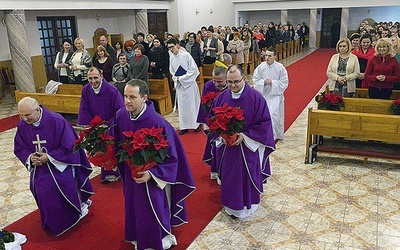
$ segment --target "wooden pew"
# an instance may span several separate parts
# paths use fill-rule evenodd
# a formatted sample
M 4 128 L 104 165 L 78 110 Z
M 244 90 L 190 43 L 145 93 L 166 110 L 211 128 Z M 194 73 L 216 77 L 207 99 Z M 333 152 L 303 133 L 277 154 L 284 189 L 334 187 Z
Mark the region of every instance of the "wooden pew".
M 366 88 L 356 88 L 355 97 L 360 98 L 368 98 L 368 89 Z M 396 99 L 400 98 L 400 90 L 393 90 L 392 92 L 391 99 L 395 100 Z
M 199 90 L 200 96 L 202 95 L 202 90 L 203 92 L 205 82 L 204 79 L 203 72 L 203 68 L 201 67 L 197 68 L 199 69 L 199 74 L 197 78 L 196 77 L 196 82 L 198 86 Z
M 161 115 L 165 115 L 171 113 L 173 110 L 172 101 L 169 86 L 168 78 L 165 78 L 161 79 L 149 79 L 150 98 L 148 99 L 156 101 L 158 104 Z
M 281 43 L 277 44 L 276 45 L 276 50 L 277 58 L 276 56 L 277 61 L 279 61 L 283 59 L 284 59 L 283 54 L 283 44 Z
M 291 41 L 287 42 L 287 47 L 288 45 L 287 52 L 287 56 L 291 56 L 295 54 L 294 45 L 294 43 L 292 39 Z
M 15 94 L 17 104 L 23 97 L 29 96 L 36 99 L 37 101 L 48 109 L 52 111 L 60 113 L 73 114 L 78 114 L 80 105 L 81 94 L 78 95 L 74 94 L 56 94 L 38 93 L 22 92 L 16 89 Z
M 377 141 L 389 143 L 400 143 L 400 116 L 390 114 L 389 108 L 392 102 L 388 100 L 353 98 L 344 98 L 345 106 L 345 111 L 318 110 L 310 108 L 308 111 L 308 120 L 306 144 L 306 153 L 305 162 L 309 164 L 310 149 L 311 145 L 318 144 L 318 136 L 324 136 L 346 138 L 368 141 Z M 367 157 L 376 157 L 381 158 L 396 159 L 400 160 L 400 154 L 391 154 L 372 151 L 366 151 L 351 149 L 344 149 L 332 148 L 322 145 L 318 145 L 318 152 L 326 152 L 333 153 L 357 155 Z
M 215 67 L 215 63 L 211 64 L 203 64 L 202 68 L 203 72 L 203 77 L 204 83 L 210 80 L 212 80 L 212 72 L 216 66 Z
M 255 60 L 254 51 L 250 51 L 248 57 L 249 55 L 249 60 L 248 65 L 250 74 L 253 74 L 255 67 Z M 246 71 L 245 73 L 247 73 Z
M 62 84 L 58 86 L 57 94 L 78 95 L 81 95 L 83 87 L 83 85 L 79 84 Z
M 389 100 L 378 99 L 360 98 L 343 98 L 344 102 L 345 102 L 345 106 L 343 111 L 350 112 L 368 113 L 375 114 L 384 114 L 391 115 L 389 108 L 393 101 Z

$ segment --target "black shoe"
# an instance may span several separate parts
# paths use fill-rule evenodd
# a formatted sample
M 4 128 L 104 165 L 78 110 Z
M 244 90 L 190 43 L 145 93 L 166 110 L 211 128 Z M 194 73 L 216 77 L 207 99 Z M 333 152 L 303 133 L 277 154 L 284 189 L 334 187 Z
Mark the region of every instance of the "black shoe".
M 105 179 L 101 181 L 101 184 L 105 185 L 110 183 L 112 182 L 106 179 Z
M 240 218 L 234 215 L 230 215 L 231 218 L 236 220 L 236 219 Z
M 198 124 L 200 125 L 193 131 L 196 132 L 200 132 L 202 128 L 202 124 Z
M 188 133 L 188 129 L 182 129 L 184 130 L 180 130 L 179 135 L 182 135 Z

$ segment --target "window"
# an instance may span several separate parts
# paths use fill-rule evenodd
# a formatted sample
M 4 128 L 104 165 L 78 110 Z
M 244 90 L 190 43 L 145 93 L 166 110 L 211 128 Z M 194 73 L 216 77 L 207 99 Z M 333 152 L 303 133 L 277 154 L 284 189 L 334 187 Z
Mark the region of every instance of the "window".
M 54 67 L 54 63 L 56 56 L 57 52 L 62 49 L 62 41 L 65 39 L 70 39 L 73 44 L 73 39 L 77 37 L 75 21 L 75 17 L 37 17 L 37 22 L 40 41 L 41 51 L 44 58 L 46 73 L 49 79 L 57 80 L 57 71 Z

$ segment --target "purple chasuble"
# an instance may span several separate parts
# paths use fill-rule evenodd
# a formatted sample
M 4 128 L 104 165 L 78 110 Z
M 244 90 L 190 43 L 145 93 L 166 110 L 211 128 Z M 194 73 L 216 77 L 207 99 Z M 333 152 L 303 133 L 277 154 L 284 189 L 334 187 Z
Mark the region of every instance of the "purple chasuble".
M 223 106 L 224 102 L 231 106 L 237 106 L 244 110 L 245 121 L 242 133 L 253 140 L 266 147 L 262 159 L 260 158 L 258 149 L 254 152 L 247 147 L 244 141 L 237 146 L 227 146 L 224 144 L 215 149 L 215 162 L 221 183 L 221 201 L 222 205 L 234 210 L 250 209 L 252 204 L 260 204 L 260 195 L 263 191 L 263 181 L 271 175 L 269 160 L 269 154 L 275 150 L 275 144 L 273 136 L 272 124 L 268 108 L 265 100 L 261 94 L 246 83 L 243 91 L 239 99 L 232 99 L 230 90 L 223 91 L 213 102 L 212 107 Z M 218 138 L 215 132 L 211 136 L 212 140 Z M 211 110 L 209 116 L 211 117 L 213 112 Z M 212 146 L 215 147 L 215 142 Z
M 170 190 L 169 198 L 172 200 L 169 206 L 166 188 L 161 189 L 151 181 L 141 184 L 137 184 L 133 179 L 131 175 L 131 171 L 124 161 L 119 166 L 124 185 L 125 207 L 125 241 L 137 241 L 137 249 L 162 249 L 162 239 L 167 236 L 172 235 L 171 227 L 187 223 L 187 215 L 185 205 L 185 200 L 195 189 L 194 182 L 185 152 L 178 135 L 172 126 L 160 115 L 156 112 L 152 102 L 146 101 L 147 109 L 137 120 L 131 120 L 129 112 L 125 109 L 121 109 L 117 112 L 114 123 L 117 125 L 111 128 L 111 134 L 115 137 L 116 145 L 125 138 L 121 132 L 128 131 L 135 131 L 142 128 L 163 128 L 163 133 L 168 141 L 168 156 L 163 163 L 157 165 L 149 170 L 154 176 L 168 183 Z
M 39 127 L 27 124 L 24 120 L 19 121 L 16 135 L 14 139 L 14 153 L 24 165 L 27 161 L 26 168 L 31 167 L 30 180 L 30 189 L 37 203 L 41 217 L 43 229 L 47 229 L 54 235 L 60 235 L 73 226 L 80 220 L 81 212 L 81 203 L 86 201 L 94 192 L 89 179 L 92 169 L 84 151 L 81 149 L 77 153 L 73 153 L 74 142 L 78 137 L 71 125 L 60 115 L 49 111 L 42 106 L 42 117 Z M 36 167 L 30 164 L 28 159 L 31 154 L 37 151 L 35 143 L 40 143 L 40 149 L 56 160 L 60 162 L 68 165 L 62 173 L 50 162 L 44 165 Z
M 210 173 L 217 173 L 217 170 L 215 164 L 213 160 L 213 155 L 210 141 L 210 137 L 207 136 L 207 140 L 205 146 L 205 148 L 203 156 L 202 161 L 206 163 L 211 167 L 210 171 L 212 172 Z M 215 85 L 214 80 L 209 80 L 211 81 L 206 82 L 203 89 L 202 96 L 204 96 L 209 92 L 218 92 L 222 91 L 218 89 Z M 198 124 L 199 123 L 207 124 L 206 119 L 206 118 L 208 114 L 207 110 L 201 105 L 200 104 L 197 120 Z M 206 135 L 207 135 L 208 131 L 205 131 Z
M 82 125 L 89 125 L 92 119 L 96 116 L 100 116 L 102 120 L 109 121 L 113 118 L 115 113 L 121 108 L 124 107 L 124 102 L 122 97 L 120 93 L 116 87 L 110 84 L 103 79 L 100 92 L 97 95 L 94 91 L 91 84 L 87 84 L 83 87 L 82 91 L 80 107 L 79 111 L 78 116 L 77 124 Z M 118 172 L 114 171 L 107 171 L 101 168 L 101 180 L 104 180 L 107 175 L 119 176 Z

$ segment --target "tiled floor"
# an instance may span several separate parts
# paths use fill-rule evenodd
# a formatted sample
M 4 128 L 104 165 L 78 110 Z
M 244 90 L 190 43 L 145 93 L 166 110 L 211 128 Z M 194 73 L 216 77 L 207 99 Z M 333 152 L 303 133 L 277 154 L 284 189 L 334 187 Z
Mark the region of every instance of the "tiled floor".
M 285 139 L 277 144 L 277 150 L 271 155 L 272 176 L 264 187 L 261 205 L 257 212 L 247 219 L 233 220 L 223 212 L 219 212 L 188 249 L 194 250 L 213 249 L 280 249 L 284 250 L 297 249 L 393 249 L 400 249 L 400 186 L 399 182 L 400 176 L 399 162 L 382 160 L 370 160 L 366 162 L 359 158 L 320 154 L 317 162 L 313 164 L 304 164 L 307 113 L 305 109 L 285 135 Z M 28 187 L 28 173 L 12 153 L 15 129 L 11 129 L 0 134 L 0 228 L 13 222 L 37 208 Z M 15 104 L 8 95 L 0 105 L 0 119 L 16 113 Z M 299 59 L 299 54 L 282 62 L 287 65 Z M 172 124 L 177 125 L 176 114 L 166 116 Z M 316 106 L 313 100 L 308 106 Z

